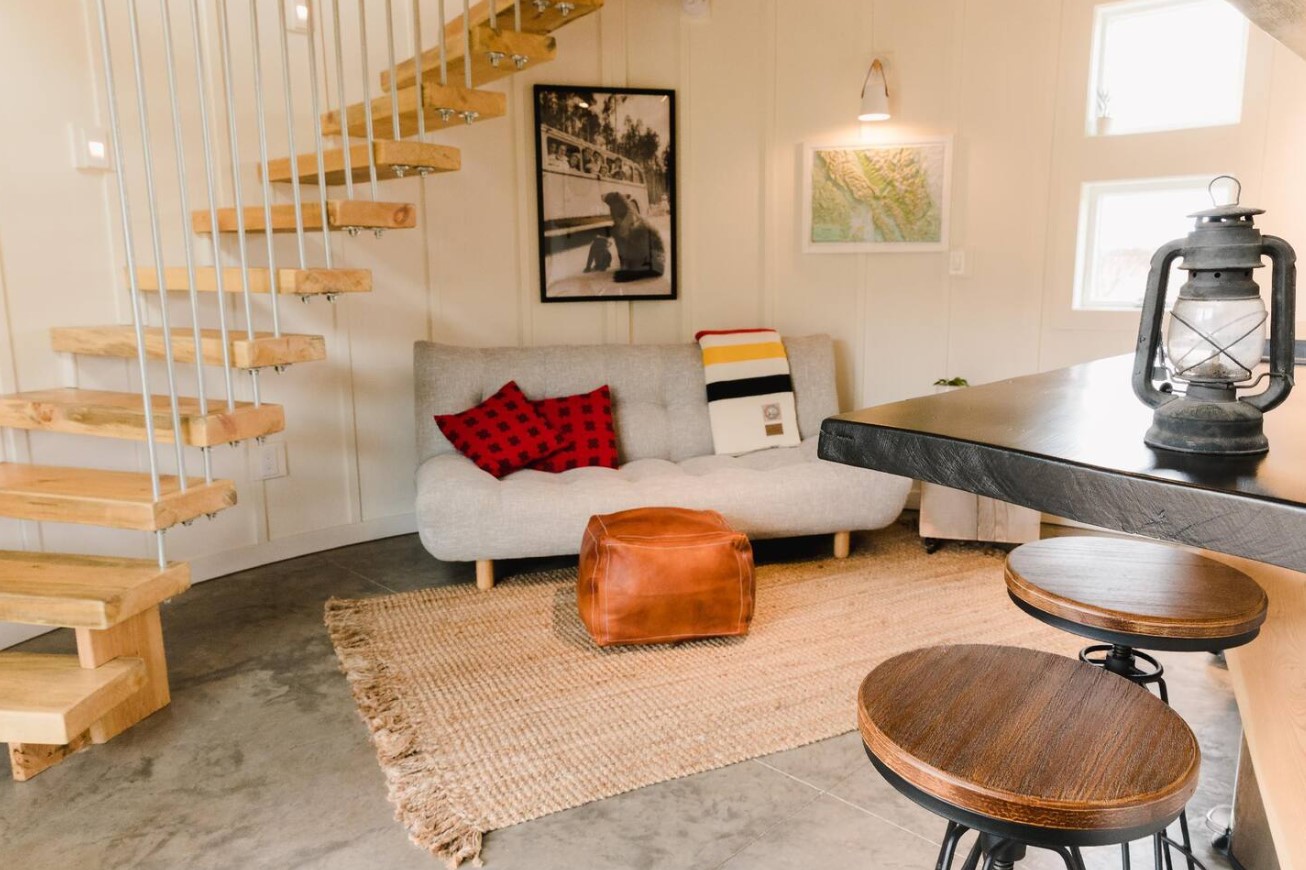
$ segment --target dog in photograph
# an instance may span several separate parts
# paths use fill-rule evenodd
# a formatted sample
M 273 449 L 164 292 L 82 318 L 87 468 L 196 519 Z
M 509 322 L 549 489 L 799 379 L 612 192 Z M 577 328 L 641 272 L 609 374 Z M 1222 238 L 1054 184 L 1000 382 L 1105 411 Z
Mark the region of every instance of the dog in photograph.
M 620 267 L 614 274 L 614 282 L 627 282 L 657 277 L 664 274 L 666 267 L 666 255 L 664 242 L 658 229 L 650 224 L 641 214 L 637 202 L 628 195 L 614 191 L 604 195 L 602 199 L 609 209 L 613 221 L 612 236 L 616 243 Z

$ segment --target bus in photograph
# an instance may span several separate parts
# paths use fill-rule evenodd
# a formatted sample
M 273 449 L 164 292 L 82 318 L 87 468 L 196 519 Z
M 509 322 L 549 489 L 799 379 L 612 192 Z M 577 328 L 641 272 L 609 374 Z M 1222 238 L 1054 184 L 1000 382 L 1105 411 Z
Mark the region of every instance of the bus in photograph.
M 613 222 L 603 196 L 615 191 L 627 195 L 643 215 L 649 212 L 648 190 L 644 173 L 638 164 L 611 151 L 552 127 L 542 125 L 540 129 L 540 146 L 544 235 L 550 238 L 611 227 Z

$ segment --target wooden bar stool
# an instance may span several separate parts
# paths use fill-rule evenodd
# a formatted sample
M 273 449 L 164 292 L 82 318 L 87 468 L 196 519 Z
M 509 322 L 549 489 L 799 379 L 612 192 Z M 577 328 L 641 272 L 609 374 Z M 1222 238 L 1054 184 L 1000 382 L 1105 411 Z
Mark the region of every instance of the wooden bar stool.
M 973 870 L 984 857 L 984 870 L 1010 870 L 1030 846 L 1057 852 L 1070 870 L 1084 870 L 1080 847 L 1119 844 L 1156 834 L 1176 818 L 1196 789 L 1200 760 L 1198 743 L 1183 719 L 1146 690 L 1070 658 L 1039 651 L 1005 646 L 964 645 L 923 648 L 895 656 L 877 667 L 863 680 L 858 697 L 858 722 L 866 751 L 877 770 L 900 792 L 948 821 L 936 870 L 950 869 L 961 836 L 971 829 L 980 833 L 964 867 Z M 1159 840 L 1156 846 L 1157 867 L 1162 860 Z M 1147 741 L 1132 739 L 1140 732 L 1150 736 Z
M 1006 581 L 1010 597 L 1021 609 L 1043 622 L 1100 643 L 1083 648 L 1080 659 L 1144 686 L 1156 684 L 1161 701 L 1170 702 L 1162 664 L 1144 650 L 1217 652 L 1245 644 L 1255 638 L 1266 617 L 1268 600 L 1260 586 L 1245 574 L 1221 562 L 1155 542 L 1082 536 L 1047 539 L 1017 547 L 1006 559 Z M 1186 813 L 1179 816 L 1182 845 L 1190 870 L 1199 865 L 1194 858 Z M 1171 866 L 1170 843 L 1166 840 L 1166 866 Z

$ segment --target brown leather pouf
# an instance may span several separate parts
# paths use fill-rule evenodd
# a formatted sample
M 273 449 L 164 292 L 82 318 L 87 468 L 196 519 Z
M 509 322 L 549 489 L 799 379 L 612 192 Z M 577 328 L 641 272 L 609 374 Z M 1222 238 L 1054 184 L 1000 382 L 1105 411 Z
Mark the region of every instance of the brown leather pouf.
M 599 646 L 674 642 L 697 638 L 747 634 L 754 610 L 754 577 L 752 551 L 747 537 L 729 526 L 717 512 L 653 506 L 590 518 L 581 547 L 577 598 L 581 619 Z

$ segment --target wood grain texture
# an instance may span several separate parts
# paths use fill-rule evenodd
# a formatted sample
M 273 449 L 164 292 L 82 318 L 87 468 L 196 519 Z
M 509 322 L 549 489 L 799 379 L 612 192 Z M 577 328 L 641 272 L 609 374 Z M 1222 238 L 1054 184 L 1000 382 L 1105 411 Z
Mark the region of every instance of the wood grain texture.
M 1006 561 L 1006 580 L 1010 594 L 1036 609 L 1075 623 L 1132 635 L 1216 642 L 1252 633 L 1265 621 L 1268 603 L 1265 593 L 1251 577 L 1221 562 L 1159 543 L 1088 536 L 1052 538 L 1023 545 L 1011 552 Z
M 89 729 L 94 722 L 138 691 L 145 683 L 145 664 L 138 658 L 120 658 L 92 670 L 81 667 L 76 657 L 68 655 L 6 652 L 0 655 L 0 742 L 65 745 Z
M 1248 18 L 1299 56 L 1306 58 L 1306 3 L 1301 0 L 1230 0 L 1231 5 L 1238 9 Z
M 326 212 L 328 229 L 335 230 L 350 228 L 379 229 L 403 229 L 416 227 L 416 209 L 413 204 L 359 200 L 328 200 Z M 272 231 L 289 233 L 298 231 L 294 204 L 274 204 L 271 209 Z M 266 216 L 262 206 L 244 207 L 244 228 L 247 233 L 263 233 L 266 229 Z M 301 206 L 304 230 L 321 230 L 323 226 L 323 211 L 318 203 L 306 202 Z M 224 233 L 238 233 L 237 213 L 235 208 L 217 209 L 218 231 Z M 192 211 L 192 227 L 194 232 L 203 234 L 212 232 L 211 213 L 208 209 Z
M 469 89 L 454 84 L 438 85 L 424 83 L 422 91 L 422 112 L 426 129 L 431 130 L 466 125 L 462 112 L 474 112 L 476 122 L 502 117 L 507 113 L 507 95 L 497 91 Z M 408 137 L 417 134 L 418 103 L 416 88 L 412 87 L 398 90 L 401 136 Z M 371 106 L 374 130 L 393 130 L 392 115 L 394 108 L 389 94 L 373 99 Z M 366 136 L 366 110 L 364 104 L 356 103 L 346 107 L 350 136 Z M 323 135 L 339 135 L 342 130 L 340 112 L 331 110 L 322 116 Z M 441 114 L 442 110 L 452 111 L 454 115 L 447 118 Z
M 0 396 L 0 426 L 134 440 L 146 440 L 146 416 L 141 394 L 64 388 Z M 180 397 L 178 403 L 183 444 L 204 448 L 282 432 L 285 426 L 284 410 L 279 405 L 238 402 L 231 410 L 222 402 L 211 402 L 206 413 L 201 413 L 198 398 Z M 168 396 L 152 396 L 151 402 L 155 441 L 170 443 L 175 439 Z
M 36 775 L 90 745 L 89 733 L 85 732 L 69 743 L 60 745 L 56 744 L 8 743 L 8 749 L 13 779 L 20 782 L 29 780 Z
M 487 24 L 476 24 L 471 29 L 472 85 L 478 87 L 556 58 L 556 39 L 539 33 L 518 32 L 506 29 L 494 30 Z M 457 31 L 448 31 L 446 39 L 448 78 L 465 81 L 464 58 L 467 53 L 463 30 L 459 22 Z M 439 83 L 440 52 L 437 46 L 421 53 L 421 68 L 424 79 Z M 396 68 L 398 87 L 403 88 L 415 84 L 417 66 L 412 58 L 398 64 Z M 381 73 L 382 90 L 387 93 L 393 88 L 389 68 Z M 510 8 L 505 20 L 502 14 L 499 19 L 502 27 L 511 27 L 512 16 Z M 504 55 L 496 67 L 490 60 L 491 51 Z M 512 60 L 514 56 L 526 58 L 525 64 L 520 70 Z
M 1302 820 L 1306 818 L 1306 574 L 1211 553 L 1207 554 L 1253 576 L 1270 598 L 1270 612 L 1258 638 L 1248 645 L 1227 651 L 1227 658 L 1246 740 L 1282 870 L 1306 870 L 1306 838 L 1302 832 Z
M 277 288 L 279 293 L 304 296 L 315 295 L 372 292 L 372 272 L 362 269 L 302 269 L 280 268 L 277 272 Z M 197 267 L 196 272 L 196 290 L 203 293 L 218 292 L 219 270 L 221 274 L 223 293 L 244 293 L 244 279 L 240 267 L 226 267 L 220 270 L 213 267 Z M 164 269 L 164 290 L 186 292 L 190 290 L 189 270 L 184 267 L 170 267 Z M 250 292 L 256 294 L 269 294 L 271 290 L 271 270 L 260 267 L 250 267 L 248 271 Z M 138 267 L 137 272 L 138 289 L 148 292 L 157 292 L 159 288 L 156 270 L 151 267 Z
M 258 331 L 252 340 L 245 333 L 232 330 L 228 334 L 231 363 L 235 368 L 248 369 L 317 361 L 326 358 L 325 340 L 322 336 L 284 333 L 280 336 Z M 67 353 L 135 359 L 137 350 L 133 326 L 54 327 L 51 331 L 51 343 L 54 350 Z M 219 329 L 203 329 L 201 333 L 200 351 L 205 365 L 222 365 L 222 338 Z M 190 330 L 172 330 L 171 346 L 175 362 L 194 363 L 196 356 L 196 348 Z M 162 329 L 152 327 L 145 330 L 146 353 L 151 359 L 163 359 L 165 346 Z
M 372 155 L 378 181 L 417 175 L 422 172 L 429 174 L 458 171 L 461 167 L 461 156 L 459 150 L 449 146 L 411 141 L 396 141 L 380 139 L 373 141 Z M 335 148 L 324 151 L 323 162 L 327 185 L 342 185 L 346 182 L 344 148 Z M 350 174 L 355 182 L 370 182 L 371 174 L 367 142 L 359 142 L 350 146 Z M 317 153 L 300 154 L 295 163 L 301 182 L 315 184 L 319 181 Z M 294 177 L 291 158 L 281 158 L 268 161 L 268 178 L 274 182 L 289 182 Z
M 1306 438 L 1306 390 L 1298 390 L 1264 419 L 1272 450 L 1265 457 L 1239 458 L 1186 455 L 1154 450 L 1142 442 L 1152 413 L 1134 398 L 1129 386 L 1132 357 L 1119 357 L 1046 373 L 886 405 L 829 418 L 823 422 L 819 453 L 822 458 L 902 475 L 957 488 L 1110 529 L 1232 554 L 1306 571 Z
M 94 525 L 143 531 L 157 531 L 200 516 L 221 511 L 236 504 L 236 492 L 231 480 L 217 480 L 208 484 L 201 478 L 188 478 L 188 489 L 181 492 L 177 476 L 160 476 L 161 498 L 154 500 L 149 473 L 144 473 L 6 463 L 0 463 L 0 516 L 22 519 Z
M 75 629 L 79 663 L 84 668 L 99 668 L 125 657 L 144 662 L 144 680 L 139 690 L 106 712 L 89 727 L 92 743 L 102 744 L 171 702 L 159 609 L 157 604 L 106 630 Z
M 106 629 L 186 590 L 190 585 L 190 571 L 187 563 L 173 563 L 162 569 L 152 560 L 54 553 L 0 551 L 0 621 L 75 628 Z
M 858 725 L 868 749 L 892 771 L 917 788 L 955 806 L 993 819 L 1050 829 L 1076 831 L 1114 831 L 1162 824 L 1176 816 L 1196 789 L 1201 754 L 1193 733 L 1176 713 L 1145 690 L 1111 674 L 1050 653 L 1014 647 L 963 645 L 921 648 L 893 657 L 875 668 L 862 683 L 858 697 Z

